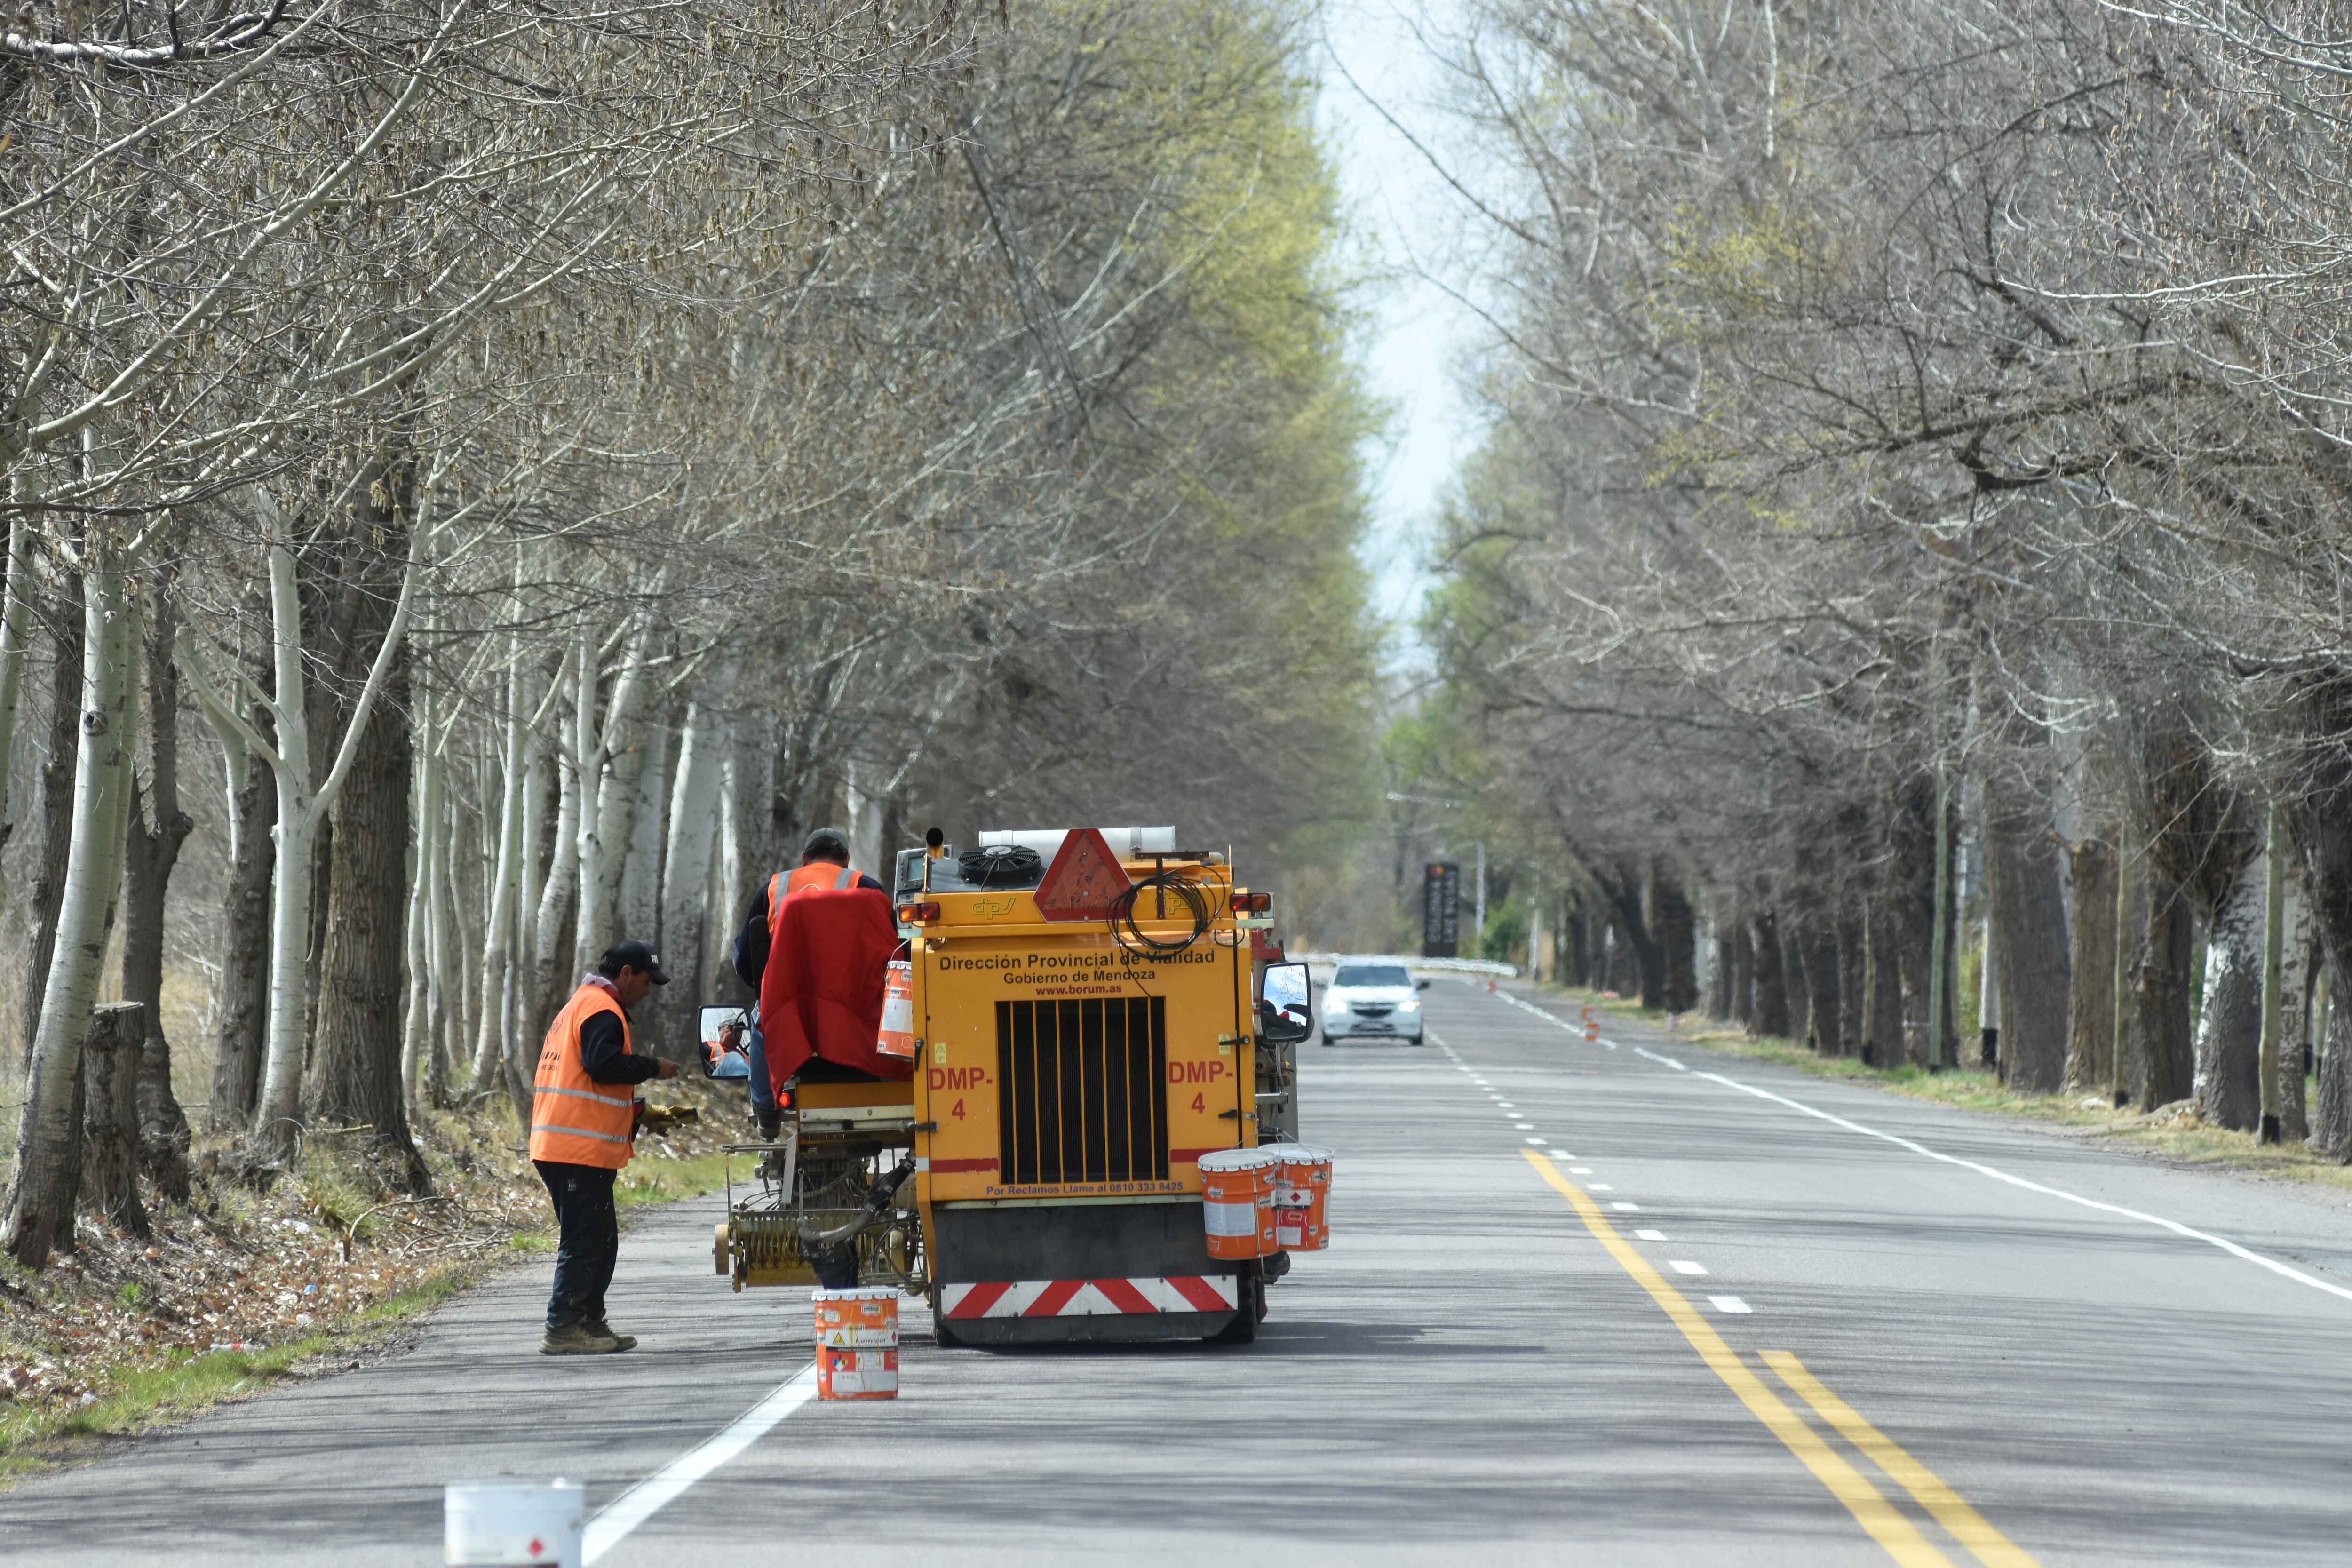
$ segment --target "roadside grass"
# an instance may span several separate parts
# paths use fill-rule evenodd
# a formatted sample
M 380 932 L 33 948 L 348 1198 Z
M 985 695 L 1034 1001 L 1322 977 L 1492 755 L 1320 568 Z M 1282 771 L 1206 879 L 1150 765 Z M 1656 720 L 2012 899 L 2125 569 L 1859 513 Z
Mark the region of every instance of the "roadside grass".
M 121 1373 L 89 1404 L 67 1406 L 0 1406 L 0 1485 L 89 1455 L 108 1439 L 124 1436 L 190 1416 L 226 1401 L 240 1399 L 299 1373 L 299 1363 L 331 1352 L 340 1357 L 372 1346 L 401 1322 L 438 1306 L 478 1276 L 479 1268 L 455 1268 L 320 1331 L 288 1342 L 248 1350 L 226 1350 L 199 1353 L 175 1350 L 159 1363 Z
M 2300 1143 L 2264 1145 L 2253 1134 L 2205 1124 L 2188 1109 L 2167 1107 L 2147 1114 L 2114 1109 L 2104 1095 L 2023 1093 L 2008 1088 L 1992 1073 L 1970 1068 L 1932 1074 L 1913 1064 L 1893 1068 L 1871 1068 L 1851 1058 L 1821 1057 L 1801 1043 L 1775 1037 L 1749 1037 L 1744 1031 L 1696 1015 L 1683 1015 L 1673 1036 L 1717 1050 L 1787 1068 L 1811 1077 L 1849 1083 L 1972 1110 L 2021 1117 L 2060 1127 L 2082 1138 L 2148 1153 L 2186 1166 L 2244 1172 L 2352 1194 L 2352 1166 L 2342 1165 Z M 1664 1029 L 1667 1016 L 1632 1000 L 1574 988 L 1549 987 L 1550 991 L 1614 1016 L 1638 1018 Z
M 199 1150 L 194 1201 L 184 1207 L 150 1195 L 151 1235 L 133 1236 L 83 1217 L 75 1250 L 34 1271 L 0 1254 L 0 1490 L 37 1470 L 94 1458 L 110 1443 L 295 1380 L 331 1373 L 518 1256 L 551 1252 L 556 1238 L 544 1192 L 502 1100 L 420 1115 L 414 1131 L 436 1174 L 431 1196 L 404 1195 L 391 1167 L 366 1148 L 320 1137 L 279 1179 L 253 1186 L 208 1148 Z M 740 1115 L 740 1099 L 683 1079 L 667 1098 L 699 1107 L 703 1120 L 640 1142 L 615 1184 L 618 1205 L 629 1211 L 709 1194 L 724 1184 L 723 1142 Z

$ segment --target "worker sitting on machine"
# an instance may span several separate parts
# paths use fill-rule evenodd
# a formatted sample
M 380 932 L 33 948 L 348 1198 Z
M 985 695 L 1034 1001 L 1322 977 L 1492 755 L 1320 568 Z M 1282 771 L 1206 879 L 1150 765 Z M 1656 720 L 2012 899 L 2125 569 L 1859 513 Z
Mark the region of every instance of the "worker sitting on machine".
M 826 827 L 813 831 L 804 842 L 799 868 L 789 873 L 777 873 L 761 887 L 751 902 L 734 948 L 733 966 L 740 979 L 757 996 L 763 996 L 764 977 L 782 905 L 795 895 L 822 890 L 870 889 L 887 897 L 879 880 L 850 868 L 846 837 L 840 829 Z M 766 1034 L 761 1016 L 757 1015 L 724 1048 L 740 1050 L 749 1066 L 749 1090 L 755 1121 L 762 1136 L 773 1139 L 780 1125 L 781 1109 L 767 1062 Z

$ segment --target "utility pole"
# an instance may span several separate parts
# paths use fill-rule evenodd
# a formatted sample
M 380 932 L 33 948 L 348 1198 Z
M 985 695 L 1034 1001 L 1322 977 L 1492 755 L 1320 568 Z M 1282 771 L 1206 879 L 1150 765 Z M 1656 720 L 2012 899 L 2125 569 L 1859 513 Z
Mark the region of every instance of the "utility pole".
M 1945 1030 L 1945 1008 L 1949 991 L 1950 911 L 1948 908 L 1951 868 L 1948 816 L 1950 794 L 1948 771 L 1939 753 L 1936 765 L 1934 816 L 1934 909 L 1931 941 L 1927 1064 L 1931 1074 L 1948 1066 Z
M 2266 899 L 2259 1060 L 2261 1108 L 2258 1139 L 2261 1143 L 2274 1144 L 2282 1142 L 2279 1057 L 2282 1037 L 2282 979 L 2284 915 L 2284 843 L 2279 811 L 2274 804 L 2266 811 L 2265 836 Z
M 1486 861 L 1483 838 L 1475 845 L 1475 868 L 1474 903 L 1474 956 L 1484 958 L 1484 931 L 1486 921 Z

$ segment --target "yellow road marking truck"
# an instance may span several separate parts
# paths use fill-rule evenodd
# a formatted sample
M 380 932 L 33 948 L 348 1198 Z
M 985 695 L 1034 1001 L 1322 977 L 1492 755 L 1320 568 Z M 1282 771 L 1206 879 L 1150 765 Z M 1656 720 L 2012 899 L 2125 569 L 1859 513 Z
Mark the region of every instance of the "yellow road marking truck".
M 1178 848 L 1169 829 L 1005 834 L 960 857 L 939 843 L 900 855 L 895 888 L 900 927 L 908 938 L 906 1012 L 892 1019 L 913 1055 L 911 1083 L 803 1083 L 775 1142 L 734 1147 L 757 1162 L 753 1185 L 730 1194 L 730 1217 L 717 1238 L 718 1267 L 741 1286 L 815 1282 L 824 1249 L 856 1258 L 860 1283 L 895 1283 L 930 1299 L 940 1344 L 990 1345 L 1197 1337 L 1246 1342 L 1266 1312 L 1266 1286 L 1288 1272 L 1289 1254 L 1213 1258 L 1203 1220 L 1202 1158 L 1296 1134 L 1295 1047 L 1311 1029 L 1304 967 L 1260 962 L 1271 900 L 1236 885 L 1223 854 Z

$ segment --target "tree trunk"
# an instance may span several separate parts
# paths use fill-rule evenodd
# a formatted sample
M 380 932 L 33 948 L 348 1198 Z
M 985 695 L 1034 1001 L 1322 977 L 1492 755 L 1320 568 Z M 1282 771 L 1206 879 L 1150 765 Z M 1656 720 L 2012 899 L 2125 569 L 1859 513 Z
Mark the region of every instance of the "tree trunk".
M 473 1070 L 474 1085 L 478 1092 L 506 1086 L 509 1021 L 508 1005 L 524 822 L 523 797 L 527 784 L 521 658 L 519 636 L 512 640 L 499 783 L 497 860 L 486 910 Z
M 1753 1036 L 1787 1037 L 1790 1027 L 1790 1012 L 1785 967 L 1776 914 L 1769 909 L 1759 912 L 1753 922 L 1756 936 L 1754 967 L 1755 1010 L 1749 1031 Z
M 2304 915 L 2304 902 L 2291 858 L 2287 862 L 2281 973 L 2280 1037 L 2276 1080 L 2282 1142 L 2302 1142 L 2309 1134 L 2305 1084 L 2312 1043 L 2313 949 Z
M 1899 951 L 1901 943 L 1900 923 L 1884 895 L 1871 899 L 1865 916 L 1866 944 L 1864 987 L 1864 1031 L 1860 1053 L 1865 1064 L 1892 1068 L 1905 1065 L 1906 1058 Z
M 2316 1061 L 2316 1105 L 2307 1142 L 2339 1163 L 2352 1163 L 2352 963 L 2346 963 L 2337 951 L 2328 951 L 2321 960 L 2328 968 L 2326 990 L 2331 994 Z
M 231 799 L 234 846 L 224 900 L 222 974 L 207 1121 L 215 1134 L 243 1130 L 249 1124 L 257 1104 L 267 1030 L 271 894 L 275 860 L 276 794 L 267 770 L 249 758 Z M 266 713 L 257 705 L 249 719 L 256 730 L 268 735 Z
M 30 561 L 30 546 L 35 531 L 30 510 L 21 507 L 11 513 L 7 537 L 5 585 L 0 591 L 0 849 L 13 837 L 12 766 L 31 615 L 34 584 Z M 20 496 L 29 499 L 37 485 L 37 470 L 26 469 L 17 479 Z
M 2195 926 L 2186 890 L 2152 862 L 2147 869 L 2148 889 L 2146 933 L 2134 980 L 2132 1056 L 2134 1101 L 2142 1113 L 2191 1096 L 2194 1087 L 2189 986 Z
M 1691 1012 L 1698 1004 L 1696 921 L 1690 901 L 1673 868 L 1662 859 L 1654 862 L 1652 877 L 1654 937 L 1663 957 L 1664 986 L 1661 1005 L 1671 1014 Z
M 2261 1119 L 2260 1058 L 2263 983 L 2263 937 L 2267 885 L 2262 858 L 2254 858 L 2245 862 L 2211 920 L 2204 987 L 2194 1047 L 2194 1084 L 2201 1115 L 2209 1121 L 2237 1131 L 2255 1130 Z
M 121 571 L 107 555 L 107 542 L 95 527 L 85 538 L 83 675 L 69 848 L 56 925 L 57 937 L 42 993 L 40 1017 L 24 1092 L 16 1167 L 0 1227 L 0 1244 L 26 1267 L 39 1268 L 63 1237 L 69 1247 L 74 1216 L 68 1172 L 78 1175 L 81 1127 L 73 1109 L 81 1078 L 81 1041 L 89 1022 L 108 932 L 110 901 L 120 881 L 131 715 L 127 605 Z
M 1842 1048 L 1842 1005 L 1840 952 L 1832 926 L 1825 914 L 1816 909 L 1803 921 L 1803 966 L 1808 990 L 1808 1011 L 1812 1048 L 1825 1055 L 1838 1055 Z
M 2110 978 L 2114 973 L 2116 927 L 2113 913 L 2116 899 L 2116 860 L 2112 846 L 2094 836 L 2076 842 L 2068 849 L 2074 895 L 2074 916 L 2070 938 L 2070 977 L 2064 1088 L 2068 1092 L 2105 1094 L 2112 1081 L 2112 1047 L 2115 1029 L 2115 998 Z
M 22 1059 L 29 1064 L 39 1024 L 40 978 L 47 973 L 55 951 L 58 913 L 64 889 L 72 837 L 77 738 L 81 720 L 84 625 L 78 576 L 67 575 L 53 603 L 48 619 L 53 629 L 48 755 L 39 773 L 43 837 L 29 901 L 28 916 L 33 940 L 26 973 L 37 981 L 28 990 L 22 1025 Z
M 194 820 L 180 807 L 177 771 L 178 677 L 173 658 L 175 608 L 167 594 L 150 595 L 143 656 L 145 784 L 133 772 L 124 858 L 123 998 L 142 1007 L 145 1036 L 139 1047 L 137 1068 L 141 1160 L 152 1182 L 172 1200 L 185 1203 L 190 1195 L 185 1155 L 191 1140 L 188 1121 L 172 1089 L 172 1053 L 163 1020 L 162 994 L 167 888 Z
M 698 976 L 703 973 L 704 911 L 716 836 L 716 806 L 719 778 L 717 752 L 724 735 L 711 712 L 699 702 L 690 705 L 681 736 L 662 868 L 661 929 L 656 942 L 666 966 L 674 973 Z M 681 1060 L 696 1037 L 695 1021 L 700 1000 L 688 984 L 665 988 L 686 994 L 674 997 L 656 994 L 652 1009 L 651 1050 Z
M 1811 1037 L 1810 990 L 1803 965 L 1804 918 L 1801 911 L 1792 909 L 1777 912 L 1776 930 L 1781 959 L 1782 992 L 1788 1016 L 1783 1035 L 1796 1044 L 1806 1044 Z
M 337 803 L 337 825 L 328 883 L 331 914 L 322 965 L 320 1035 L 310 1106 L 311 1117 L 371 1126 L 370 1142 L 399 1163 L 401 1189 L 415 1196 L 430 1192 L 429 1177 L 409 1131 L 402 1076 L 405 863 L 411 758 L 405 707 L 407 656 L 397 652 L 381 699 L 373 708 Z
M 123 1002 L 95 1008 L 82 1045 L 84 1097 L 81 1205 L 122 1232 L 143 1238 L 152 1234 L 139 1194 L 140 1133 L 137 1102 L 141 1048 L 147 1027 L 142 1005 Z
M 1838 960 L 1839 1030 L 1836 1052 L 1845 1058 L 1859 1058 L 1867 1033 L 1865 1020 L 1865 924 L 1860 900 L 1850 897 L 1842 900 L 1833 929 Z
M 1750 1032 L 1754 1032 L 1756 1000 L 1756 955 L 1752 924 L 1744 912 L 1736 915 L 1732 923 L 1731 1001 L 1731 1018 Z
M 2054 1093 L 2064 1080 L 2070 1021 L 2071 957 L 2058 852 L 2039 802 L 1995 801 L 1989 814 L 1986 845 L 1990 909 L 1990 947 L 1986 959 L 1998 972 L 1999 1012 L 1985 1024 L 1998 1028 L 1997 1047 L 2006 1084 L 2025 1093 Z

